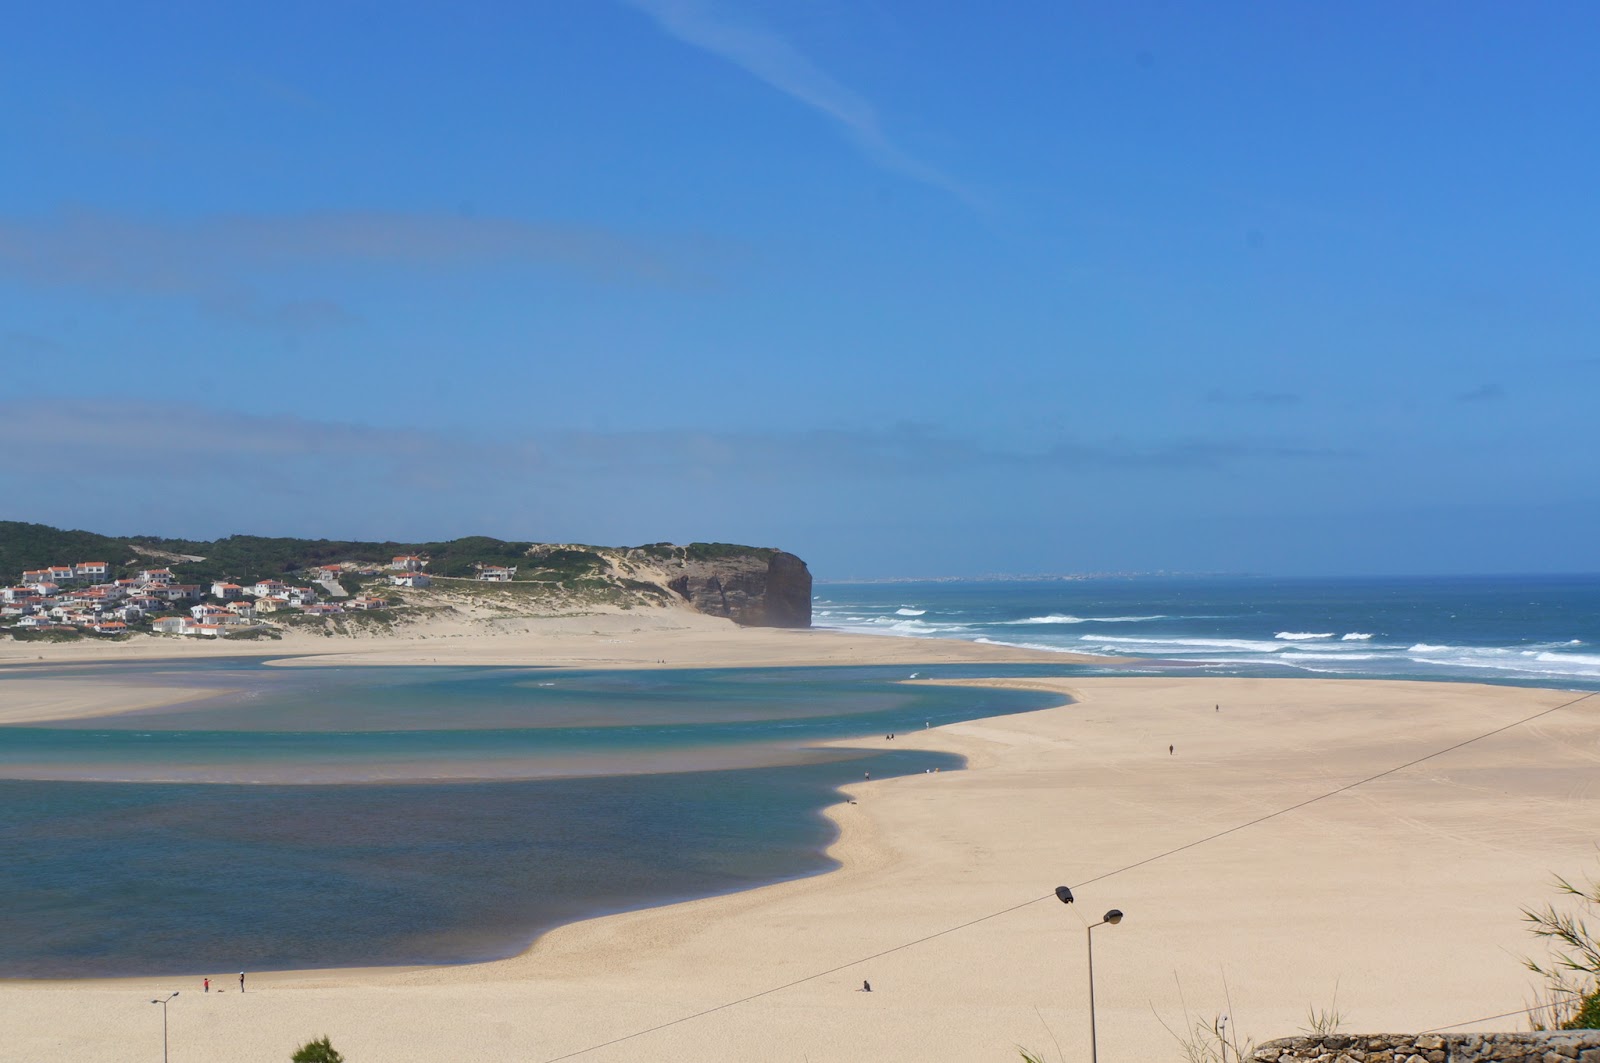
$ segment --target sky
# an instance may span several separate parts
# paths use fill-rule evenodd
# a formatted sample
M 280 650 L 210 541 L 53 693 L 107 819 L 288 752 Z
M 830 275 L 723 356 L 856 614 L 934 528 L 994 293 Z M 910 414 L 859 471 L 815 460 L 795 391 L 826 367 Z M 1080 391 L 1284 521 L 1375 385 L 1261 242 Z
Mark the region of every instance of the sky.
M 616 545 L 709 539 L 780 547 L 803 556 L 819 578 L 1157 571 L 1316 575 L 1595 572 L 1600 450 L 1600 7 L 1587 3 L 962 4 L 865 0 L 553 0 L 533 3 L 34 4 L 8 18 L 0 121 L 0 517 L 108 532 L 198 538 L 245 534 L 426 541 L 466 535 Z

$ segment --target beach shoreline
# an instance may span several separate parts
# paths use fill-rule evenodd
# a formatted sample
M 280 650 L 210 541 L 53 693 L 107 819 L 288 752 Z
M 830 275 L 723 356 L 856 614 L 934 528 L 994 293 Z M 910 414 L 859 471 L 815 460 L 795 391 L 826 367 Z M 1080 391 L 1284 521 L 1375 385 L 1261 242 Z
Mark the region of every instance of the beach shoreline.
M 137 636 L 121 641 L 81 639 L 66 642 L 0 641 L 0 675 L 24 674 L 28 668 L 127 661 L 178 661 L 236 657 L 280 658 L 272 663 L 290 666 L 345 665 L 542 665 L 591 668 L 706 667 L 749 667 L 834 664 L 1003 662 L 1010 663 L 1116 663 L 1117 659 L 943 638 L 919 638 L 818 628 L 744 627 L 682 607 L 605 611 L 557 617 L 522 617 L 494 624 L 470 620 L 429 621 L 410 625 L 402 633 L 334 635 L 289 630 L 280 639 L 202 640 L 180 636 Z
M 966 771 L 852 784 L 826 813 L 838 834 L 828 852 L 837 869 L 755 889 L 564 924 L 509 959 L 448 967 L 319 969 L 255 974 L 244 997 L 200 993 L 184 1058 L 243 1061 L 287 1055 L 283 1030 L 330 1036 L 349 1058 L 434 1059 L 467 1042 L 494 1056 L 548 1060 L 622 1037 L 592 1059 L 720 1059 L 781 1043 L 792 1058 L 1003 1059 L 1016 1043 L 1082 1052 L 1082 921 L 1113 905 L 1130 914 L 1097 951 L 1102 1046 L 1110 1052 L 1179 1054 L 1156 1018 L 1235 1005 L 1259 1039 L 1290 1034 L 1332 991 L 1360 1029 L 1418 1029 L 1514 1009 L 1531 991 L 1516 956 L 1532 952 L 1518 908 L 1547 900 L 1550 873 L 1585 874 L 1600 827 L 1600 794 L 1590 794 L 1600 696 L 1330 798 L 1319 795 L 1579 697 L 1563 690 L 1372 680 L 1072 677 L 957 681 L 1055 691 L 1076 703 L 901 735 L 902 744 L 964 756 Z M 109 1061 L 147 1017 L 118 1003 L 199 979 L 142 978 L 0 983 L 0 1001 L 19 1017 L 20 1047 L 39 1055 L 69 1029 L 74 1058 Z M 934 641 L 840 635 L 757 632 L 736 663 L 933 663 L 921 652 Z M 628 658 L 647 668 L 660 650 L 636 633 Z M 586 639 L 584 668 L 613 651 L 605 633 Z M 1064 910 L 1049 895 L 1055 884 L 1073 884 L 1080 904 Z M 808 647 L 799 659 L 773 660 L 778 647 Z M 1235 1003 L 1220 1005 L 1219 968 Z M 997 661 L 1006 648 L 977 646 L 980 656 Z M 528 1024 L 528 1008 L 561 1020 Z

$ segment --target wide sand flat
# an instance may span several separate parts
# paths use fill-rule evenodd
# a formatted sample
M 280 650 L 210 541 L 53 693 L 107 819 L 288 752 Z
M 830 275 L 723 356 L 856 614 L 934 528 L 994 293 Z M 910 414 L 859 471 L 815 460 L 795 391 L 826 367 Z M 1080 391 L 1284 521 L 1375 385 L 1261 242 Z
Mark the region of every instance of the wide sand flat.
M 1550 899 L 1549 874 L 1593 871 L 1600 815 L 1600 695 L 1328 798 L 1206 841 L 1202 840 L 1578 697 L 1568 692 L 1460 685 L 1339 681 L 1132 678 L 1050 682 L 1080 703 L 902 736 L 895 741 L 966 754 L 971 770 L 857 785 L 858 804 L 837 806 L 842 871 L 744 893 L 562 927 L 513 960 L 460 968 L 287 973 L 255 976 L 243 997 L 226 971 L 214 974 L 225 993 L 200 994 L 198 977 L 0 986 L 1 1059 L 121 1060 L 159 1046 L 160 1014 L 147 1002 L 157 990 L 182 989 L 171 1010 L 173 1062 L 283 1060 L 298 1042 L 326 1033 L 352 1062 L 458 1059 L 551 1060 L 615 1040 L 578 1058 L 589 1060 L 1014 1060 L 1016 1042 L 1076 1061 L 1088 1055 L 1083 923 L 1119 906 L 1128 919 L 1094 931 L 1100 1046 L 1104 1059 L 1182 1058 L 1157 1016 L 1181 1027 L 1184 999 L 1193 1019 L 1231 1010 L 1236 1028 L 1262 1039 L 1296 1032 L 1310 1006 L 1337 1004 L 1355 1030 L 1421 1030 L 1525 1007 L 1532 983 L 1518 959 L 1534 949 L 1517 909 Z M 1056 884 L 1073 884 L 1080 901 L 1067 909 L 1048 896 Z M 1476 1022 L 1476 1028 L 1519 1028 L 1518 1018 Z

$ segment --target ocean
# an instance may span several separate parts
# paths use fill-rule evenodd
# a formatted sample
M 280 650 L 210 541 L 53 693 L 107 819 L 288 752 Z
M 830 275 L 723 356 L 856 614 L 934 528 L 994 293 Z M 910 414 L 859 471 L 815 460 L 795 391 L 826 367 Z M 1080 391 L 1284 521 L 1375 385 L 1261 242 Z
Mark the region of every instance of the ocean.
M 1141 661 L 1107 669 L 1118 674 L 1153 670 L 1222 675 L 1421 679 L 1600 689 L 1600 575 L 1510 577 L 1321 579 L 1162 577 L 1005 582 L 823 584 L 816 590 L 815 623 L 820 627 L 922 638 L 957 639 Z
M 120 716 L 0 729 L 0 977 L 72 977 L 469 962 L 515 954 L 546 929 L 574 920 L 824 872 L 833 829 L 822 813 L 849 781 L 960 769 L 957 758 L 899 749 L 886 735 L 1060 703 L 1037 692 L 903 685 L 907 677 L 1177 674 L 1421 679 L 1600 689 L 1600 576 L 1455 579 L 1292 580 L 1189 578 L 819 585 L 815 601 L 818 627 L 935 639 L 962 639 L 1094 655 L 1088 664 L 618 671 L 476 667 L 275 667 L 250 658 L 28 668 L 29 677 L 97 678 L 109 684 L 185 689 L 198 696 Z

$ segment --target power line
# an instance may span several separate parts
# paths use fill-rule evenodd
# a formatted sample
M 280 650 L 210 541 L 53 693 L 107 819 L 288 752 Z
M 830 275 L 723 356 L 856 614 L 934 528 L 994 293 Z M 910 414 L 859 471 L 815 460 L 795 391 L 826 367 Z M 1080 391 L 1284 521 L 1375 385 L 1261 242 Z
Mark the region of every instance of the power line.
M 1550 1002 L 1516 1011 L 1482 1017 L 1431 1028 L 1421 1031 L 1421 1033 L 1434 1033 L 1492 1020 L 1529 1014 L 1547 1008 Z M 1576 992 L 1569 992 L 1556 995 L 1569 998 L 1583 996 Z
M 1530 722 L 1593 697 L 1600 691 L 1589 693 L 1348 784 L 1083 881 L 1072 886 L 1074 890 L 1158 861 L 1319 802 Z M 681 1024 L 761 998 L 939 938 L 1055 897 L 1052 892 L 818 972 L 662 1023 L 547 1059 L 542 1063 L 556 1063 Z

